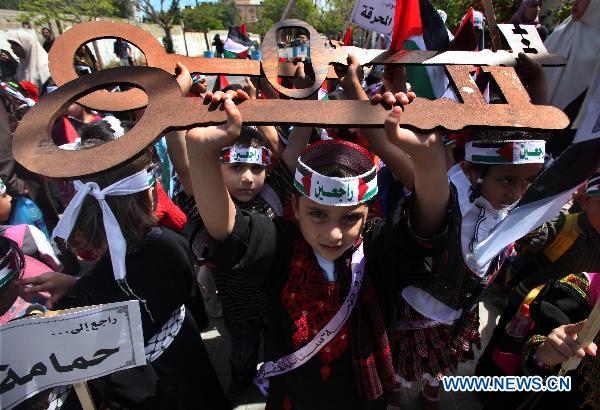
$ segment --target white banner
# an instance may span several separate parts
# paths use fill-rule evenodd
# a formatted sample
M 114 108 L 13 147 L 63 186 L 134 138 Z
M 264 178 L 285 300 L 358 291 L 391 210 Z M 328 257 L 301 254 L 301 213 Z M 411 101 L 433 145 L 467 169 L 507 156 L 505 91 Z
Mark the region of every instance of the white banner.
M 584 101 L 580 110 L 578 117 L 575 122 L 574 128 L 577 128 L 577 132 L 574 138 L 573 143 L 584 141 L 595 138 L 600 138 L 600 64 L 598 64 L 596 68 L 596 72 L 591 82 Z
M 59 385 L 68 385 L 95 378 L 117 371 L 146 364 L 139 306 L 139 301 L 129 301 L 76 309 L 50 317 L 20 319 L 0 326 L 0 408 L 11 408 L 42 390 Z
M 351 22 L 356 24 L 365 29 L 371 30 L 386 35 L 391 35 L 393 30 L 396 2 L 395 0 L 356 0 L 356 2 L 351 15 Z

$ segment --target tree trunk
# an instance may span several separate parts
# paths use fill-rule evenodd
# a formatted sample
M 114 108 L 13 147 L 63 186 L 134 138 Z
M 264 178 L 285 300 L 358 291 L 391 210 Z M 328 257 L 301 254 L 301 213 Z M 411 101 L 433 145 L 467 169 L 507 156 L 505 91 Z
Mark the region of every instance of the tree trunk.
M 171 33 L 171 26 L 163 25 L 163 29 L 165 33 L 165 38 L 163 42 L 163 44 L 167 53 L 174 53 L 174 49 L 173 44 Z

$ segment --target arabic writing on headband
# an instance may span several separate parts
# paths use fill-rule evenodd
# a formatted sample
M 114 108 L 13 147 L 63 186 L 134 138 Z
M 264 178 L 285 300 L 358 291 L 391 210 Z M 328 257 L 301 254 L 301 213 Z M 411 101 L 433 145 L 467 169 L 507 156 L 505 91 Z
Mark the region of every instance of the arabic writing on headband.
M 50 334 L 54 336 L 65 334 L 77 334 L 84 330 L 87 331 L 93 330 L 92 331 L 98 330 L 98 328 L 102 327 L 108 324 L 113 325 L 117 323 L 117 318 L 113 319 L 110 315 L 107 319 L 100 320 L 99 322 L 94 321 L 90 323 L 86 322 L 82 322 L 79 324 L 79 328 L 74 329 L 69 331 L 54 333 Z
M 345 194 L 348 201 L 352 201 L 354 197 L 354 191 L 350 188 L 348 184 L 346 184 L 346 189 L 341 188 L 334 188 L 330 191 L 325 191 L 322 185 L 315 187 L 314 192 L 315 198 L 320 199 L 324 197 L 335 198 L 339 198 L 340 203 L 344 200 L 342 198 Z
M 542 156 L 543 156 L 544 151 L 540 148 L 538 147 L 533 150 L 529 150 L 522 148 L 520 150 L 519 155 L 521 159 L 529 158 L 530 157 L 534 157 L 538 158 Z
M 245 154 L 236 152 L 234 155 L 234 160 L 246 159 L 250 159 L 254 158 L 255 154 L 254 152 L 249 152 Z
M 82 356 L 75 358 L 71 364 L 61 365 L 58 360 L 54 352 L 49 357 L 50 363 L 56 372 L 60 373 L 64 373 L 79 369 L 83 370 L 89 367 L 98 365 L 112 355 L 118 352 L 121 348 L 118 347 L 110 349 L 100 349 L 96 351 L 91 359 L 86 359 Z M 32 367 L 28 374 L 21 377 L 8 365 L 0 364 L 0 371 L 3 372 L 7 370 L 6 374 L 0 383 L 0 395 L 12 390 L 16 385 L 23 385 L 33 380 L 34 377 L 46 375 L 48 371 L 48 367 L 42 362 L 37 362 Z

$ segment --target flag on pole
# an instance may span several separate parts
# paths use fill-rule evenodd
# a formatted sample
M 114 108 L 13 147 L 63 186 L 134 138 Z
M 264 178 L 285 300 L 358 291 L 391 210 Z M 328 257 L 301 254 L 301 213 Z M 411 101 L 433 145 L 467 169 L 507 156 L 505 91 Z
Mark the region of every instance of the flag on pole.
M 344 36 L 343 41 L 342 41 L 345 46 L 352 46 L 353 44 L 352 38 L 353 30 L 351 26 L 348 26 L 348 27 Z
M 227 39 L 224 44 L 224 57 L 233 59 L 240 58 L 247 58 L 248 52 L 248 48 L 253 45 L 252 41 L 248 38 L 247 31 L 244 33 L 239 29 L 246 30 L 244 23 L 241 27 L 236 27 L 230 26 Z
M 228 86 L 229 86 L 229 84 L 226 76 L 224 75 L 218 74 L 212 91 L 214 94 L 214 92 L 219 91 Z
M 429 0 L 396 0 L 394 29 L 390 48 L 394 50 L 430 50 L 443 51 L 447 50 L 449 43 L 448 32 L 438 12 Z M 445 75 L 443 67 L 427 66 L 406 66 L 407 78 L 417 96 L 433 99 L 441 97 L 445 92 L 448 86 L 448 81 Z
M 469 10 L 462 20 L 460 25 L 455 34 L 455 36 L 449 46 L 449 50 L 456 51 L 477 51 L 478 47 L 475 32 L 473 9 L 471 6 Z
M 569 147 L 551 164 L 543 171 L 529 188 L 514 209 L 509 213 L 507 217 L 494 228 L 486 239 L 478 244 L 474 250 L 475 257 L 479 263 L 485 263 L 493 258 L 500 250 L 519 239 L 532 230 L 540 226 L 556 216 L 562 207 L 570 198 L 579 185 L 595 174 L 600 164 L 600 69 L 599 67 L 588 91 L 589 102 L 582 108 L 583 115 L 573 144 Z

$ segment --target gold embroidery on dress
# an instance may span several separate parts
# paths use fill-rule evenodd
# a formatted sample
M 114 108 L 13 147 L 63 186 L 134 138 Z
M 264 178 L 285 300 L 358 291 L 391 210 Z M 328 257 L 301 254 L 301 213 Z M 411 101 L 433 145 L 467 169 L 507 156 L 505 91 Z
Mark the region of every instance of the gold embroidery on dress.
M 588 406 L 592 409 L 600 409 L 600 361 L 598 356 L 594 357 L 586 356 L 582 361 L 582 363 L 578 371 L 582 377 L 583 381 L 580 386 L 579 389 L 584 392 L 584 401 L 580 406 L 581 408 Z M 598 335 L 595 340 L 596 345 L 600 342 L 600 338 Z

